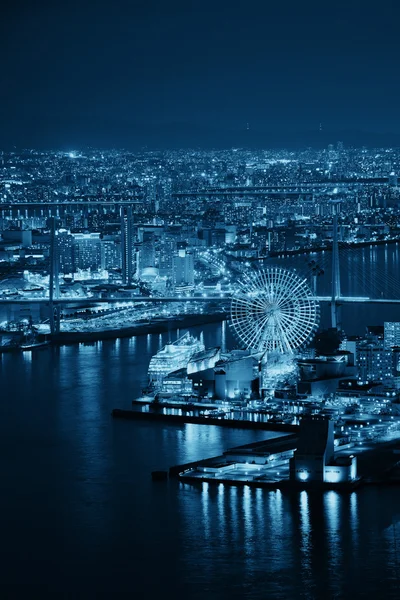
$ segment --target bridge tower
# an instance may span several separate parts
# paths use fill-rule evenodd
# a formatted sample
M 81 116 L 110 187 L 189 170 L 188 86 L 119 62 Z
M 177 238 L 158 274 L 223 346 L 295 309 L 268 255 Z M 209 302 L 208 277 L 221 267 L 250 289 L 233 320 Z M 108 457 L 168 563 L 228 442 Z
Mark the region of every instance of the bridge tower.
M 333 221 L 333 234 L 332 257 L 332 285 L 331 308 L 331 325 L 333 329 L 341 330 L 341 315 L 340 302 L 339 302 L 341 294 L 340 283 L 340 264 L 339 257 L 338 234 L 337 214 L 335 210 Z
M 60 305 L 54 305 L 54 291 L 55 293 L 55 299 L 59 299 L 59 261 L 58 250 L 59 252 L 56 236 L 56 217 L 51 217 L 50 224 L 51 229 L 50 248 L 50 264 L 49 287 L 50 326 L 51 334 L 59 333 L 60 327 Z

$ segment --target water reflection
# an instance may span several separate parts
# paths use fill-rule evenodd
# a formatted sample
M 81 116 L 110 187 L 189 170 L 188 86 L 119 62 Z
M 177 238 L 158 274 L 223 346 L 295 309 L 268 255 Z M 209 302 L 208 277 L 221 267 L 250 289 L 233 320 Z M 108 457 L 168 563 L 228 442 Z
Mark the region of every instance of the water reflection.
M 23 359 L 26 365 L 30 365 L 32 362 L 32 351 L 25 351 L 22 353 Z
M 225 513 L 225 487 L 222 483 L 218 485 L 217 494 L 218 492 L 218 524 L 217 531 L 221 540 L 223 539 L 226 534 L 227 528 L 227 521 Z
M 0 526 L 7 550 L 2 556 L 3 572 L 9 585 L 18 579 L 22 560 L 25 578 L 47 583 L 52 579 L 52 592 L 67 575 L 76 590 L 82 578 L 96 590 L 98 596 L 117 597 L 116 586 L 128 597 L 134 568 L 135 586 L 142 584 L 137 597 L 145 597 L 149 587 L 156 584 L 147 580 L 141 565 L 156 565 L 159 585 L 155 598 L 164 594 L 167 581 L 172 597 L 205 598 L 235 598 L 382 598 L 382 580 L 386 598 L 399 598 L 398 571 L 400 552 L 400 489 L 367 487 L 350 495 L 324 494 L 320 492 L 285 493 L 249 488 L 220 488 L 205 483 L 183 487 L 173 480 L 161 485 L 151 482 L 150 471 L 222 454 L 226 449 L 268 437 L 266 433 L 189 424 L 175 425 L 132 422 L 111 419 L 110 412 L 115 406 L 130 407 L 132 398 L 138 395 L 148 367 L 147 338 L 138 337 L 132 350 L 131 340 L 121 340 L 118 351 L 114 342 L 106 341 L 100 346 L 70 346 L 33 353 L 31 362 L 22 355 L 1 357 L 0 469 L 2 473 L 0 501 Z M 220 326 L 203 327 L 205 340 L 217 342 Z M 151 352 L 158 346 L 158 336 L 152 336 Z M 109 579 L 109 588 L 101 590 L 104 577 Z M 178 564 L 179 580 L 173 582 Z
M 353 492 L 350 497 L 350 525 L 352 537 L 352 542 L 354 555 L 358 553 L 358 530 L 359 526 L 358 519 L 358 496 L 356 492 Z
M 229 497 L 227 500 L 229 506 L 231 518 L 230 519 L 232 543 L 237 543 L 240 538 L 239 524 L 238 513 L 238 489 L 235 487 L 231 487 L 229 491 Z
M 244 520 L 245 540 L 245 544 L 248 545 L 252 542 L 253 530 L 253 517 L 252 513 L 253 509 L 253 501 L 251 488 L 249 486 L 245 485 L 243 489 L 243 516 Z
M 269 597 L 289 598 L 300 597 L 309 599 L 330 597 L 335 598 L 358 597 L 372 597 L 378 593 L 381 578 L 385 576 L 391 578 L 385 589 L 386 598 L 397 598 L 396 554 L 400 546 L 400 526 L 394 522 L 386 526 L 387 520 L 379 518 L 366 493 L 361 491 L 342 495 L 333 491 L 322 493 L 318 491 L 290 494 L 250 488 L 247 484 L 240 488 L 202 483 L 201 492 L 201 522 L 196 525 L 211 544 L 204 552 L 196 543 L 190 561 L 206 562 L 210 588 L 223 576 L 225 558 L 232 563 L 237 559 L 235 549 L 240 553 L 241 589 L 245 590 L 248 582 L 264 580 Z M 186 496 L 181 509 L 193 511 L 190 498 Z M 360 518 L 364 524 L 362 545 L 360 545 Z M 360 577 L 365 568 L 369 572 L 364 575 L 369 582 L 365 585 Z M 193 488 L 189 495 L 195 502 L 196 495 Z M 382 525 L 385 535 L 378 534 Z M 367 511 L 371 524 L 365 521 Z M 218 542 L 214 547 L 212 539 Z
M 203 482 L 202 485 L 201 501 L 202 507 L 202 513 L 203 517 L 202 522 L 204 532 L 204 536 L 206 540 L 208 539 L 210 532 L 209 506 L 209 485 L 207 482 Z

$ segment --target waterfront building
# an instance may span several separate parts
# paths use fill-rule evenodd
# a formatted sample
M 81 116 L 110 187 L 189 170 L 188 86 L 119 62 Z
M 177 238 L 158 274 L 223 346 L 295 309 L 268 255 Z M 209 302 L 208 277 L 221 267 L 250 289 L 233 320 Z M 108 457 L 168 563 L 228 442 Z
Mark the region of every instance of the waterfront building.
M 218 364 L 214 367 L 215 377 L 215 396 L 219 399 L 224 399 L 228 398 L 233 399 L 242 396 L 249 397 L 253 391 L 257 391 L 259 378 L 258 367 L 259 360 L 247 350 L 235 350 L 224 356 Z
M 322 398 L 336 392 L 341 380 L 356 376 L 357 368 L 353 366 L 353 355 L 344 351 L 333 355 L 321 356 L 310 359 L 302 359 L 298 360 L 299 373 L 300 378 L 297 384 L 297 389 L 299 394 Z
M 354 480 L 357 475 L 357 468 L 356 457 L 352 455 L 335 458 L 334 453 L 334 424 L 332 420 L 319 417 L 306 417 L 301 420 L 297 447 L 293 457 L 290 461 L 290 476 L 292 480 L 300 482 L 311 482 L 340 483 Z

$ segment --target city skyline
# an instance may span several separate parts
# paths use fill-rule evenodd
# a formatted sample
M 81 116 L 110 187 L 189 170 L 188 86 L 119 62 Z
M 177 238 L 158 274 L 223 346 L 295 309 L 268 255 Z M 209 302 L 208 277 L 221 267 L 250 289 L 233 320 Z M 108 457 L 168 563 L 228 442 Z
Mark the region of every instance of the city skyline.
M 372 598 L 399 597 L 400 473 L 400 124 L 398 116 L 399 6 L 397 2 L 289 0 L 285 3 L 176 0 L 36 2 L 6 0 L 0 22 L 2 81 L 0 95 L 0 528 L 4 542 L 0 563 L 0 598 L 162 599 L 203 600 Z

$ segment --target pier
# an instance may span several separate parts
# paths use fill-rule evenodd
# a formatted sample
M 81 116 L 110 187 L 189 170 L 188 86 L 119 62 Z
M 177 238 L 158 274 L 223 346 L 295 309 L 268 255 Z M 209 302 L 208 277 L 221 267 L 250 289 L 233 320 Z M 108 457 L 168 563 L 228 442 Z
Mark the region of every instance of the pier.
M 182 415 L 175 415 L 156 412 L 143 412 L 139 411 L 114 408 L 111 413 L 113 418 L 142 421 L 163 422 L 170 424 L 185 424 L 187 423 L 205 425 L 215 425 L 223 427 L 260 430 L 281 432 L 292 433 L 298 431 L 298 426 L 284 423 L 274 423 L 225 418 L 207 417 L 190 415 L 186 414 Z

